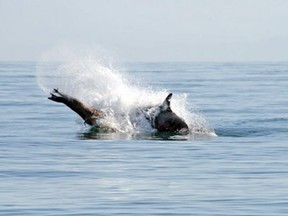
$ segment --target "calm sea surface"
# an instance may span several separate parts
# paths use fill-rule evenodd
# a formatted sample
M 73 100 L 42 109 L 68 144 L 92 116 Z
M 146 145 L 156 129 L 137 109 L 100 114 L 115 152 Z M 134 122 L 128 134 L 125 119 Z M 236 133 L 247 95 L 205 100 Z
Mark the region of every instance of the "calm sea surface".
M 288 215 L 288 63 L 136 63 L 124 65 L 131 77 L 140 77 L 147 84 L 176 93 L 187 93 L 189 102 L 200 110 L 219 136 L 211 138 L 177 139 L 145 136 L 137 139 L 129 136 L 105 136 L 86 137 L 81 128 L 75 121 L 75 114 L 66 108 L 53 104 L 39 88 L 36 81 L 36 62 L 0 62 L 0 215 L 64 215 L 196 215 L 242 215 Z

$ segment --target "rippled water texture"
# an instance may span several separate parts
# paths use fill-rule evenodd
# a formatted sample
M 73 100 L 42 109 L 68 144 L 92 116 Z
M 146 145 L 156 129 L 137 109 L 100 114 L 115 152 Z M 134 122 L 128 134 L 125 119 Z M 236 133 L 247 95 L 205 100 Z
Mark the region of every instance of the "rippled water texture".
M 137 63 L 123 64 L 114 68 L 131 83 L 135 83 L 138 89 L 150 89 L 154 100 L 168 92 L 173 92 L 175 97 L 174 106 L 179 113 L 197 113 L 214 129 L 218 137 L 195 134 L 184 136 L 157 133 L 146 131 L 142 133 L 90 133 L 74 113 L 66 107 L 47 100 L 47 95 L 38 86 L 39 71 L 35 62 L 0 62 L 0 69 L 0 202 L 0 215 L 155 215 L 208 215 L 288 215 L 288 158 L 287 154 L 288 122 L 287 94 L 288 78 L 288 63 Z

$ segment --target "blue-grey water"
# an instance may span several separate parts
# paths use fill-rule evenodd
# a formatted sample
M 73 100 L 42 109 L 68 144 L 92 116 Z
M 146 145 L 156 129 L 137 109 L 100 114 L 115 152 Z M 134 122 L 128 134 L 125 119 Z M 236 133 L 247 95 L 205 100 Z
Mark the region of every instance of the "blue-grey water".
M 152 63 L 131 63 L 125 65 L 126 73 L 160 89 L 166 89 L 174 93 L 187 93 L 189 103 L 198 108 L 215 130 L 218 137 L 205 137 L 170 139 L 166 137 L 147 135 L 136 137 L 121 135 L 87 136 L 75 121 L 75 114 L 63 106 L 59 106 L 48 100 L 46 95 L 38 87 L 36 79 L 36 62 L 0 62 L 0 215 L 62 215 L 198 215 L 260 215 L 288 215 L 288 102 L 288 63 Z

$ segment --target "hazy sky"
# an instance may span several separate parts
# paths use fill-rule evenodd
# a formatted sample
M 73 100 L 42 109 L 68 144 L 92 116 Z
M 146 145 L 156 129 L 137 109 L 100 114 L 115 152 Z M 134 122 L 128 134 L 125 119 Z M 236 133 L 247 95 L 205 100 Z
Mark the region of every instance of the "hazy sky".
M 288 0 L 0 0 L 0 60 L 38 60 L 52 49 L 63 47 L 77 49 L 101 49 L 112 55 L 120 61 L 268 61 L 288 61 Z

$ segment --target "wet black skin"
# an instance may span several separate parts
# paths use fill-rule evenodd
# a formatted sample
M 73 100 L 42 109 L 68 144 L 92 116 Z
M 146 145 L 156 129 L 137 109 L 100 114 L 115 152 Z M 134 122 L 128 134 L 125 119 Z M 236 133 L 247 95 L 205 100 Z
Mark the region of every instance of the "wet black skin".
M 158 131 L 173 132 L 177 132 L 181 130 L 187 130 L 188 132 L 188 126 L 183 119 L 179 117 L 170 109 L 169 110 L 163 111 L 160 112 L 155 118 L 155 127 Z

